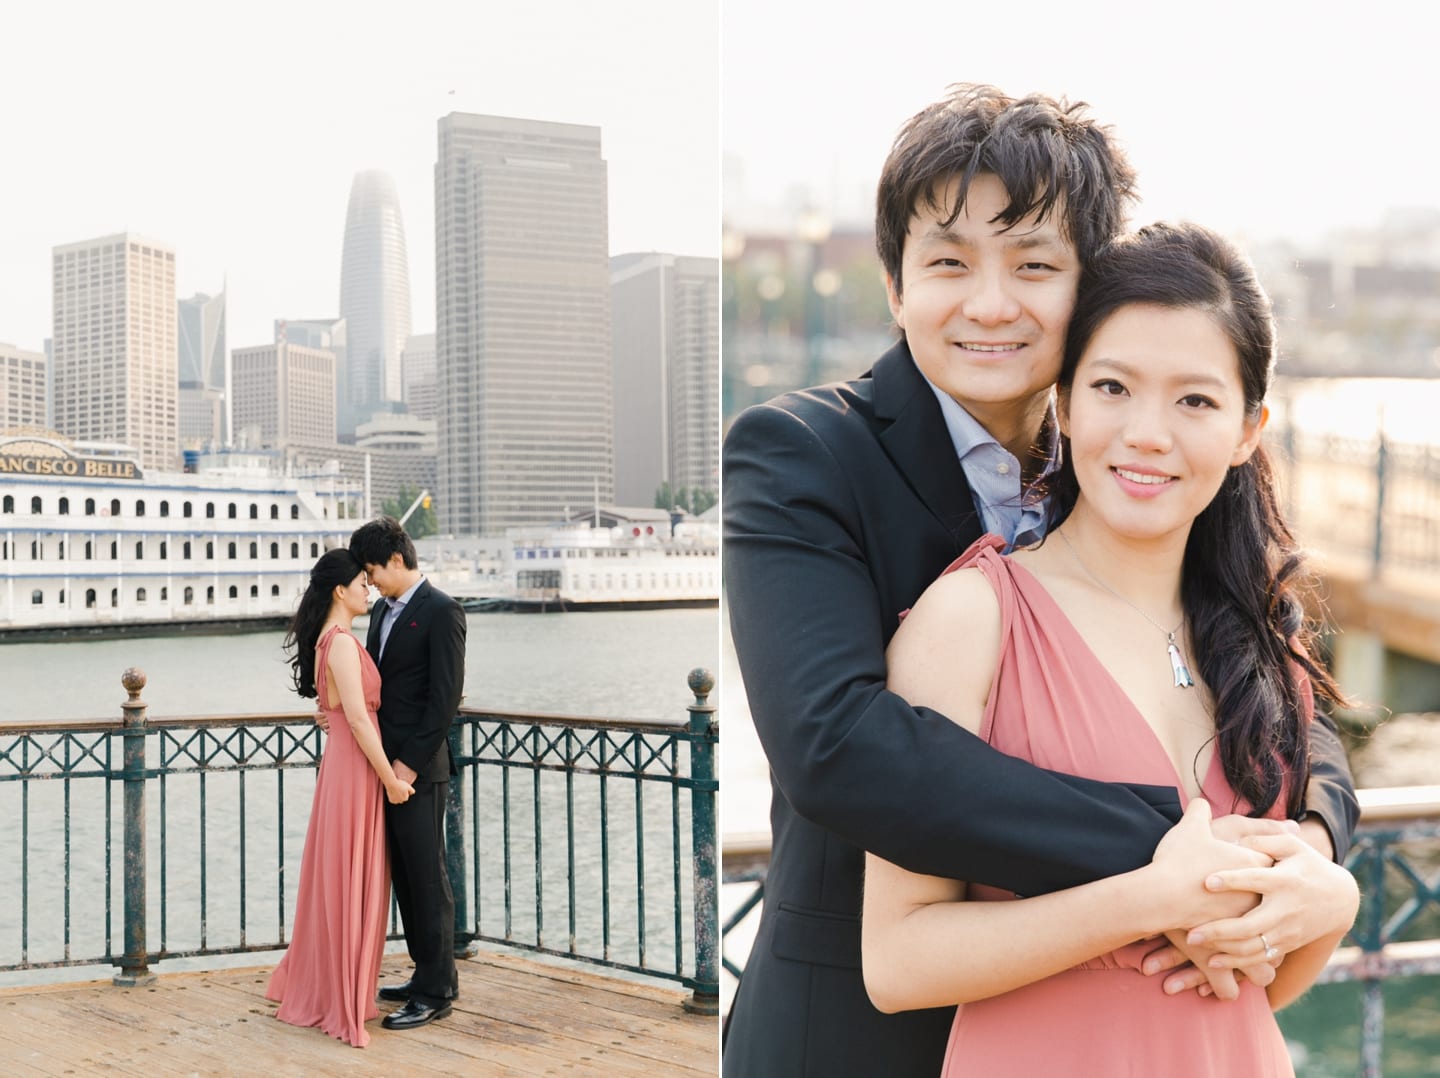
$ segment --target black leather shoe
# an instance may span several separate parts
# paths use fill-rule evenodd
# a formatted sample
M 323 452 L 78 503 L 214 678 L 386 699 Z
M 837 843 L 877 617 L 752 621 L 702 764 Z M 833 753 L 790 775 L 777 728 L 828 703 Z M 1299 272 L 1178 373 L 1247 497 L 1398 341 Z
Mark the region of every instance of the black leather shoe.
M 390 1002 L 404 1002 L 408 1001 L 412 992 L 413 979 L 394 985 L 381 986 L 377 992 L 377 999 Z M 459 998 L 458 986 L 453 986 L 452 991 L 451 1002 Z
M 446 1017 L 452 1013 L 452 1007 L 448 1002 L 439 1007 L 433 1007 L 415 1000 L 408 1000 L 404 1006 L 382 1019 L 382 1026 L 387 1029 L 404 1030 L 415 1028 Z
M 382 1001 L 399 1002 L 407 1002 L 410 997 L 412 981 L 407 981 L 399 984 L 382 986 L 378 989 L 377 998 Z

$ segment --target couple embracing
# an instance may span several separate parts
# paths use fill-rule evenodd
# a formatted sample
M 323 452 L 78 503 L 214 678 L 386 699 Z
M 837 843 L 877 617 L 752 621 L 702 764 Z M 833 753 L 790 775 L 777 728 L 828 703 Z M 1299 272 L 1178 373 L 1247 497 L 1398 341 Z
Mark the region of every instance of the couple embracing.
M 466 623 L 462 609 L 421 574 L 414 545 L 397 520 L 383 516 L 356 529 L 347 548 L 327 551 L 315 565 L 286 639 L 297 693 L 318 699 L 317 723 L 328 731 L 306 833 L 291 943 L 267 986 L 266 997 L 280 1003 L 276 1016 L 292 1025 L 315 1027 L 358 1048 L 370 1041 L 364 1023 L 378 1016 L 376 989 L 393 886 L 414 971 L 407 983 L 379 988 L 379 998 L 403 1004 L 381 1022 L 386 1029 L 413 1029 L 449 1015 L 459 989 L 453 949 L 454 903 L 445 864 L 444 819 L 447 785 L 453 770 L 447 736 L 463 691 Z M 354 619 L 368 612 L 370 585 L 380 593 L 363 648 L 350 630 Z
M 900 341 L 862 379 L 788 394 L 737 418 L 723 456 L 726 593 L 744 689 L 772 772 L 772 854 L 762 919 L 725 1031 L 721 1061 L 726 1078 L 978 1075 L 1292 1075 L 1274 1013 L 1311 983 L 1354 918 L 1359 894 L 1342 861 L 1357 817 L 1353 786 L 1335 729 L 1313 703 L 1343 697 L 1311 653 L 1299 551 L 1281 515 L 1261 438 L 1275 353 L 1270 306 L 1245 258 L 1218 235 L 1190 223 L 1121 231 L 1135 175 L 1108 131 L 1066 102 L 962 85 L 902 127 L 878 183 L 876 238 Z

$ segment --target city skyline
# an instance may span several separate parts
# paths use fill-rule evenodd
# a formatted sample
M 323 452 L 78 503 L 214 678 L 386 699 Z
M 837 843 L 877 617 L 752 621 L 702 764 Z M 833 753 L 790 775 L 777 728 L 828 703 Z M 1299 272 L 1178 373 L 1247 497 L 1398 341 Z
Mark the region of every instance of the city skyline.
M 229 345 L 242 348 L 270 342 L 273 320 L 336 318 L 347 192 L 354 173 L 375 168 L 393 175 L 408 231 L 414 332 L 434 330 L 433 164 L 438 121 L 454 110 L 599 126 L 610 170 L 610 252 L 651 250 L 718 255 L 719 158 L 716 8 L 628 0 L 601 8 L 570 0 L 532 11 L 422 0 L 400 13 L 378 3 L 291 5 L 257 2 L 199 49 L 189 33 L 206 20 L 173 19 L 156 5 L 123 11 L 95 4 L 83 35 L 71 32 L 74 14 L 36 5 L 6 17 L 12 57 L 0 72 L 0 92 L 26 106 L 0 114 L 0 141 L 11 164 L 0 188 L 0 341 L 39 352 L 50 333 L 50 249 L 78 238 L 132 231 L 164 238 L 176 250 L 177 294 L 212 293 L 225 281 Z M 296 60 L 281 81 L 260 75 L 276 51 Z M 115 78 L 117 58 L 141 46 L 157 63 L 125 64 L 126 78 Z

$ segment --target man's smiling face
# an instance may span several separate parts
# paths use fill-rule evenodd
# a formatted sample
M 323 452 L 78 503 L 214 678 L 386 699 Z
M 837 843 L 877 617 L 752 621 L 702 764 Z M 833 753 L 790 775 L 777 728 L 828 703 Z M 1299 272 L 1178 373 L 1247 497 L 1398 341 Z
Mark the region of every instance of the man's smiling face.
M 959 178 L 950 181 L 935 200 L 940 208 L 922 204 L 911 219 L 903 257 L 901 282 L 887 280 L 891 312 L 905 333 L 913 357 L 925 376 L 986 426 L 1011 424 L 1017 415 L 1034 414 L 1042 407 L 1060 370 L 1067 327 L 1073 309 L 1080 273 L 1079 257 L 1060 227 L 1061 205 L 1044 222 L 1028 217 L 1009 229 L 995 220 L 1010 200 L 999 178 L 983 173 L 971 181 L 963 211 L 949 226 L 942 224 L 956 198 Z

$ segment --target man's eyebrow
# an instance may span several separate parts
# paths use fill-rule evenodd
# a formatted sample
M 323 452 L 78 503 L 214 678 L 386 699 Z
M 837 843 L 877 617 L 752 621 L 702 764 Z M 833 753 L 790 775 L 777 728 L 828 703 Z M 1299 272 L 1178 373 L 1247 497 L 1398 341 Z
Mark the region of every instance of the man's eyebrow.
M 1044 248 L 1056 250 L 1068 250 L 1068 246 L 1061 236 L 1054 233 L 1042 234 L 1029 233 L 1018 235 L 1005 235 L 1006 245 L 1016 249 L 1031 249 Z
M 932 223 L 919 238 L 924 241 L 934 241 L 945 242 L 969 247 L 973 245 L 973 240 L 952 228 Z
M 1069 246 L 1060 234 L 1048 231 L 1043 233 L 1001 233 L 1001 238 L 1007 248 L 1018 250 L 1049 249 L 1062 252 L 1069 250 Z M 932 224 L 917 238 L 923 242 L 947 243 L 963 247 L 973 247 L 976 241 L 970 236 L 951 227 Z

